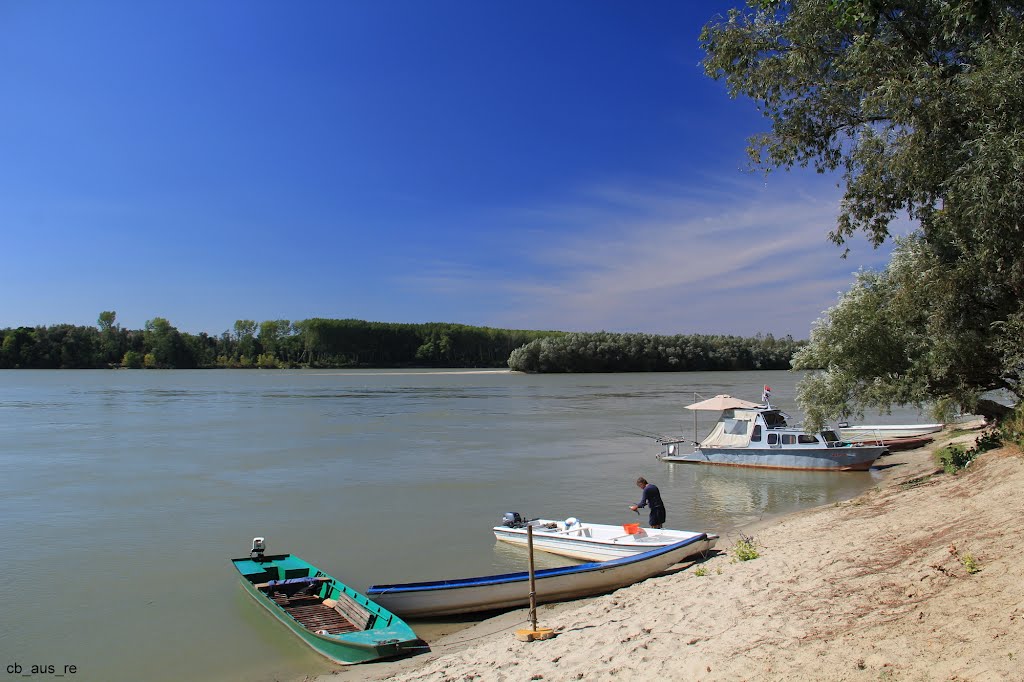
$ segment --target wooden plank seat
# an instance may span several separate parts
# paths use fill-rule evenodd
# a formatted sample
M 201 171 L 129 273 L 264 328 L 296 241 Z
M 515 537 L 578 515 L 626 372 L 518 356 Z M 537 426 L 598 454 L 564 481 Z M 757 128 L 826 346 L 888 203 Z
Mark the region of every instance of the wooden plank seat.
M 314 632 L 325 632 L 329 634 L 338 634 L 369 629 L 377 616 L 343 592 L 335 599 L 325 599 L 306 590 L 296 591 L 292 588 L 302 587 L 303 583 L 279 584 L 284 581 L 277 581 L 273 583 L 258 584 L 256 587 L 267 591 L 268 596 L 284 611 L 305 627 Z M 304 583 L 310 585 L 329 581 L 329 578 L 320 578 L 315 582 Z
M 370 628 L 376 619 L 376 615 L 360 604 L 345 593 L 340 593 L 336 599 L 331 599 L 325 600 L 325 603 L 331 606 L 339 613 L 356 626 L 360 630 L 365 630 Z
M 274 600 L 281 608 L 298 622 L 306 628 L 314 632 L 325 632 L 329 634 L 337 634 L 360 631 L 364 629 L 331 606 L 324 604 L 321 598 L 310 595 L 303 595 L 290 598 L 280 594 L 276 594 Z

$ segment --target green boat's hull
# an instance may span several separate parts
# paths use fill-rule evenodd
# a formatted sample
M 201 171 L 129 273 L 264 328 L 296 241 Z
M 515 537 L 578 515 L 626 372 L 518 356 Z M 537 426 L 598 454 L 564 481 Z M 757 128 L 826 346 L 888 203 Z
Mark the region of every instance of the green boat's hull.
M 425 644 L 404 621 L 366 597 L 315 567 L 292 555 L 277 555 L 258 562 L 248 559 L 233 559 L 233 564 L 239 572 L 243 587 L 255 600 L 313 649 L 334 662 L 347 665 L 409 655 L 427 649 Z M 321 589 L 322 595 L 328 598 L 348 598 L 367 610 L 372 623 L 365 629 L 337 634 L 320 634 L 306 627 L 260 589 L 257 585 L 261 583 L 265 586 L 264 579 L 281 580 L 291 577 L 304 567 L 308 567 L 308 577 L 319 576 L 325 581 Z

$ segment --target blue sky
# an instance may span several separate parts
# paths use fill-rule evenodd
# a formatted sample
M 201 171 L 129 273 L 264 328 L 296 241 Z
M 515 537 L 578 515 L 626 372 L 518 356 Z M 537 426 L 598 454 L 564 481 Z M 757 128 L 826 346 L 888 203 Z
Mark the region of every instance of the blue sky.
M 0 325 L 94 324 L 100 311 L 116 310 L 120 325 L 136 329 L 160 315 L 183 331 L 219 334 L 239 319 L 355 318 L 396 322 L 442 321 L 510 328 L 807 336 L 814 320 L 849 286 L 857 267 L 883 265 L 887 255 L 858 237 L 847 260 L 828 239 L 840 198 L 835 179 L 808 172 L 748 173 L 745 138 L 767 127 L 751 102 L 729 99 L 723 86 L 702 75 L 698 35 L 703 24 L 735 3 L 544 1 L 515 2 L 359 0 L 333 2 L 45 2 L 8 0 L 0 6 Z

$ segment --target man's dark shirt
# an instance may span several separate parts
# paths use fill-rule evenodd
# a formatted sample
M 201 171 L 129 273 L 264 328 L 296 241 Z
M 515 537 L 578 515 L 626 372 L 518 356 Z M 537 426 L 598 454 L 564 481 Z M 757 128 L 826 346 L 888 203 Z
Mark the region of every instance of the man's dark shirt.
M 653 484 L 648 483 L 643 489 L 641 499 L 637 506 L 643 508 L 649 504 L 652 510 L 664 509 L 664 504 L 661 497 L 659 489 Z

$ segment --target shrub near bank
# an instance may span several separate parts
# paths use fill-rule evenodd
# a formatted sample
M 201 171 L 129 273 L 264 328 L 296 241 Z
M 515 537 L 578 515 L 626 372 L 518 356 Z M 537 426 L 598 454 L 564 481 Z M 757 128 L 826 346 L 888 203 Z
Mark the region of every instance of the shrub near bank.
M 950 444 L 936 451 L 935 456 L 937 462 L 947 474 L 953 474 L 965 468 L 982 453 L 1001 447 L 1005 443 L 1013 443 L 1019 446 L 1024 445 L 1024 410 L 1016 409 L 995 428 L 988 430 L 976 439 L 974 445 L 968 448 L 961 444 Z
M 742 562 L 755 559 L 760 556 L 756 542 L 753 537 L 745 535 L 741 533 L 740 538 L 736 543 L 732 550 L 734 558 L 734 562 Z
M 1007 417 L 1000 423 L 999 430 L 1004 442 L 1013 443 L 1020 447 L 1024 448 L 1024 411 L 1018 407 Z

